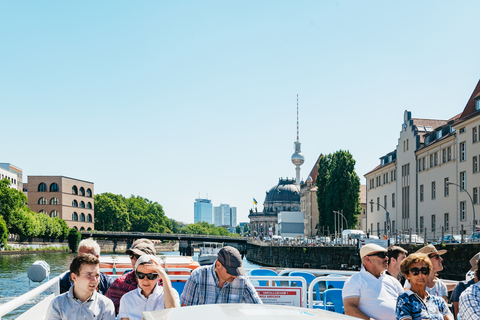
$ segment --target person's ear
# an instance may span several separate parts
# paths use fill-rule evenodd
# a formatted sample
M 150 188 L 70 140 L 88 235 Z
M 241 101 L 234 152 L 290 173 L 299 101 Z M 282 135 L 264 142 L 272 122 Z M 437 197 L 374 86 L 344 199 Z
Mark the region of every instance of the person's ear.
M 71 280 L 75 283 L 77 281 L 77 277 L 79 277 L 74 273 L 70 273 Z

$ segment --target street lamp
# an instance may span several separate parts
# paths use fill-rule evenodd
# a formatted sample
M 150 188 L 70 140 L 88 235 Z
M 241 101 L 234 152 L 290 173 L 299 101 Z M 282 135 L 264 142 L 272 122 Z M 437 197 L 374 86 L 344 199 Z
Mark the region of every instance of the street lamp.
M 346 226 L 348 229 L 348 224 L 347 220 L 343 214 L 343 213 L 342 213 L 339 211 L 333 211 L 333 212 L 342 216 L 345 221 Z M 343 243 L 343 235 L 341 235 L 342 242 L 340 243 Z M 342 222 L 342 227 L 343 225 L 343 220 Z M 341 226 L 340 229 L 342 229 Z M 336 218 L 335 221 L 336 223 Z M 343 210 L 341 211 L 343 212 Z
M 447 181 L 446 184 L 447 186 L 452 185 L 454 185 L 460 188 L 460 191 L 465 191 L 469 197 L 471 201 L 473 212 L 473 222 L 472 227 L 473 231 L 472 234 L 474 234 L 476 230 L 475 223 L 475 209 L 473 200 L 470 194 L 467 190 L 463 188 L 459 185 L 455 183 Z
M 391 222 L 389 217 L 389 213 L 387 209 L 382 205 L 379 203 L 375 202 L 372 200 L 369 202 L 371 205 L 376 204 L 384 209 L 386 213 L 386 221 L 388 230 L 388 238 L 390 241 L 391 235 Z

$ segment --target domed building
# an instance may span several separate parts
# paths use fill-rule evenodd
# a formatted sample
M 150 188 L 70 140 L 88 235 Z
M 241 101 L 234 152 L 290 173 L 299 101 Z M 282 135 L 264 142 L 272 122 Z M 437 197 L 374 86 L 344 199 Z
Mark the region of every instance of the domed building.
M 249 215 L 251 235 L 261 237 L 270 236 L 278 233 L 276 229 L 278 224 L 278 218 L 279 214 L 288 212 L 295 213 L 300 213 L 300 188 L 296 183 L 296 179 L 280 178 L 278 184 L 274 186 L 268 191 L 267 191 L 263 205 L 264 209 L 262 212 L 251 210 Z M 303 234 L 303 227 L 300 232 Z

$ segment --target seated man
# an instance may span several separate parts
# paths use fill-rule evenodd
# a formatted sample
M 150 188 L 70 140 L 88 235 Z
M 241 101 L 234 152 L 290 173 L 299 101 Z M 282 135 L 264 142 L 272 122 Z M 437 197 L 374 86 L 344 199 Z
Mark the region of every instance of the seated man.
M 387 249 L 375 244 L 366 244 L 360 250 L 360 255 L 362 263 L 362 267 L 360 272 L 352 276 L 346 281 L 342 292 L 345 314 L 367 320 L 371 319 L 396 320 L 395 312 L 397 299 L 404 291 L 399 281 L 385 273 L 387 266 Z
M 240 254 L 236 248 L 229 246 L 223 248 L 219 251 L 216 262 L 209 266 L 203 266 L 193 270 L 184 288 L 181 298 L 182 306 L 229 303 L 246 303 L 263 304 L 254 287 L 245 275 Z
M 47 310 L 45 320 L 66 320 L 87 319 L 110 320 L 115 320 L 114 306 L 112 301 L 101 294 L 97 293 L 97 287 L 100 279 L 99 262 L 98 258 L 90 254 L 79 254 L 71 263 L 70 268 L 71 278 L 74 283 L 67 293 L 62 294 L 54 298 Z
M 99 259 L 100 255 L 100 248 L 97 242 L 91 239 L 84 239 L 79 243 L 78 250 L 78 254 L 82 254 L 86 253 L 91 254 L 95 256 Z M 112 278 L 100 271 L 100 278 L 99 285 L 97 290 L 104 295 L 105 295 L 109 287 L 113 282 Z M 73 282 L 70 277 L 70 272 L 68 272 L 60 279 L 60 293 L 67 292 L 73 284 Z
M 388 265 L 386 273 L 387 274 L 394 277 L 400 282 L 402 286 L 405 282 L 405 277 L 401 274 L 400 270 L 400 266 L 402 262 L 405 258 L 408 252 L 401 247 L 397 246 L 391 246 L 387 248 Z
M 450 299 L 452 302 L 455 319 L 457 319 L 457 315 L 459 310 L 459 299 L 461 294 L 469 287 L 474 284 L 478 282 L 477 272 L 476 271 L 478 267 L 477 266 L 478 261 L 480 256 L 480 253 L 478 253 L 469 261 L 471 266 L 471 271 L 475 272 L 475 274 L 474 278 L 468 281 L 459 281 L 455 287 L 451 295 Z
M 132 245 L 130 249 L 126 250 L 126 254 L 130 256 L 132 267 L 133 270 L 117 278 L 111 285 L 106 294 L 106 296 L 113 301 L 115 308 L 115 314 L 118 314 L 119 310 L 120 300 L 124 294 L 131 291 L 136 289 L 138 285 L 137 279 L 135 275 L 135 265 L 139 257 L 143 255 L 147 254 L 155 256 L 156 252 L 153 242 L 147 239 L 142 238 L 135 241 Z
M 459 309 L 458 318 L 462 320 L 476 320 L 480 319 L 480 282 L 475 283 L 477 284 L 472 285 L 465 290 L 460 296 L 459 303 Z M 480 259 L 477 262 L 477 269 L 475 272 L 477 280 L 480 278 Z

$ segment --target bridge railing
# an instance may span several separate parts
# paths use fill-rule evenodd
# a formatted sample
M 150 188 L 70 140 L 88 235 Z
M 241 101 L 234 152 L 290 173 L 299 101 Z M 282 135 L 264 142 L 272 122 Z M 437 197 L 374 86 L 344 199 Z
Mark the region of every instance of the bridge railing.
M 97 231 L 93 230 L 87 231 L 83 230 L 79 232 L 86 235 L 93 234 L 117 235 L 141 236 L 151 236 L 172 237 L 176 237 L 180 239 L 183 237 L 191 237 L 208 239 L 213 238 L 230 239 L 243 240 L 247 239 L 245 237 L 233 236 L 208 235 L 194 234 L 183 234 L 161 233 L 135 232 L 113 231 Z

